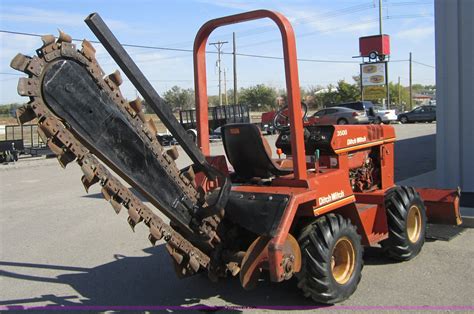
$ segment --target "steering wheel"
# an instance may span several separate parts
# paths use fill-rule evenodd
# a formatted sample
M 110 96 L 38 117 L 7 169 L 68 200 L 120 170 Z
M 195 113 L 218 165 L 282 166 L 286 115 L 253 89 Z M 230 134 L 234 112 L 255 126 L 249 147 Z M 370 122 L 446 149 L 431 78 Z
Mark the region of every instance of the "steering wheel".
M 288 105 L 285 105 L 285 106 L 279 109 L 275 115 L 272 122 L 275 129 L 281 132 L 281 131 L 288 130 L 289 128 L 289 118 L 286 112 L 284 111 L 288 112 Z M 303 122 L 306 118 L 308 109 L 307 105 L 303 102 L 301 102 L 302 116 Z

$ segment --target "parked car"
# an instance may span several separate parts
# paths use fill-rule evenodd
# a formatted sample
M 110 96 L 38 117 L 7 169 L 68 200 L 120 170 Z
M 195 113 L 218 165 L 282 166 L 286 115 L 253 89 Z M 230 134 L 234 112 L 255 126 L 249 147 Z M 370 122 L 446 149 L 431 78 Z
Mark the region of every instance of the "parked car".
M 374 106 L 374 120 L 373 122 L 378 124 L 383 123 L 388 124 L 392 122 L 398 121 L 398 117 L 395 110 L 393 109 L 384 109 L 383 107 L 379 106 Z
M 428 105 L 424 105 L 414 108 L 413 110 L 399 114 L 398 116 L 398 120 L 402 123 L 425 122 L 429 122 L 436 121 L 436 106 Z
M 369 119 L 365 111 L 359 111 L 343 107 L 331 107 L 320 110 L 315 113 L 308 119 L 313 123 L 323 125 L 346 124 L 365 124 L 369 123 Z
M 370 101 L 353 101 L 355 102 L 342 103 L 336 106 L 339 107 L 343 107 L 355 110 L 359 112 L 365 112 L 367 117 L 368 117 L 370 123 L 374 123 L 376 116 L 375 118 L 374 104 Z

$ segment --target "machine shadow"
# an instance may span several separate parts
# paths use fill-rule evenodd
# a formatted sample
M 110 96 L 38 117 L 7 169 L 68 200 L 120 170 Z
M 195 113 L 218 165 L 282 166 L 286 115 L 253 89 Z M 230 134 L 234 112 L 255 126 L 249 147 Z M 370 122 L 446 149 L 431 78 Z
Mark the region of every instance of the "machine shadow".
M 303 306 L 307 309 L 312 307 L 319 308 L 324 305 L 315 303 L 304 297 L 296 285 L 296 280 L 291 280 L 280 283 L 273 283 L 268 280 L 266 274 L 262 274 L 262 279 L 254 290 L 246 291 L 241 287 L 238 278 L 225 278 L 214 284 L 203 274 L 179 280 L 175 274 L 169 257 L 164 245 L 145 249 L 150 255 L 141 257 L 128 257 L 116 255 L 114 261 L 91 268 L 76 269 L 77 273 L 70 273 L 69 267 L 30 264 L 25 266 L 38 269 L 45 268 L 65 269 L 69 273 L 50 278 L 1 271 L 2 276 L 24 280 L 51 282 L 68 285 L 78 293 L 78 297 L 71 296 L 44 299 L 55 305 L 74 305 L 155 306 L 178 306 L 214 304 L 221 306 L 227 305 L 268 307 L 283 306 Z M 22 267 L 21 263 L 0 262 L 0 265 L 18 266 Z M 19 305 L 13 300 L 6 300 L 2 305 Z
M 81 197 L 87 198 L 98 199 L 104 199 L 103 193 L 99 192 L 97 193 L 93 193 L 85 194 Z M 149 201 L 136 189 L 132 187 L 129 187 L 129 190 L 142 201 L 145 202 Z
M 398 181 L 406 179 L 434 170 L 436 167 L 436 134 L 427 135 L 395 141 L 394 163 L 395 181 Z

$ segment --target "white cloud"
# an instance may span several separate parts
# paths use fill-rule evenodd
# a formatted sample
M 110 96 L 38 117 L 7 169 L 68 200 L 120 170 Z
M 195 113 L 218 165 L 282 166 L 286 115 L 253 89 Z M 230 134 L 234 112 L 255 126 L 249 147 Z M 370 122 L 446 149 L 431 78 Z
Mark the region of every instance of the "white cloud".
M 217 1 L 213 0 L 198 0 L 198 2 L 207 4 L 214 5 L 227 8 L 241 10 L 249 10 L 254 9 L 256 5 L 256 1 L 238 0 L 221 0 Z
M 291 7 L 285 6 L 284 11 L 288 18 L 296 28 L 304 24 L 308 29 L 314 33 L 323 33 L 328 34 L 337 32 L 342 33 L 351 33 L 355 31 L 360 31 L 367 30 L 372 28 L 372 20 L 368 18 L 354 19 L 351 21 L 346 17 L 338 17 L 342 15 L 350 15 L 352 12 L 343 13 L 338 16 L 330 15 L 326 15 L 327 11 L 317 8 L 290 6 Z
M 58 25 L 62 27 L 83 27 L 86 15 L 61 11 L 46 10 L 30 7 L 16 6 L 18 7 L 4 7 L 0 13 L 0 18 L 2 21 L 36 23 Z M 116 20 L 107 19 L 106 22 L 111 28 L 118 29 L 125 29 L 129 27 L 126 23 Z
M 395 36 L 401 39 L 407 39 L 416 41 L 419 40 L 424 39 L 433 35 L 434 33 L 434 27 L 432 26 L 425 26 L 421 27 L 413 28 L 403 30 L 395 34 Z

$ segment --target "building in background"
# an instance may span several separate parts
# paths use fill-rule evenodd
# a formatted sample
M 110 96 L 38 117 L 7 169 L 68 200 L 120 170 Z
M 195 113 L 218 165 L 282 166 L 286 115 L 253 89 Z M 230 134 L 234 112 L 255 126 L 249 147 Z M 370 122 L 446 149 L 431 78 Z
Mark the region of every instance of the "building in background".
M 474 197 L 474 72 L 473 63 L 474 51 L 473 47 L 474 43 L 474 0 L 435 0 L 435 27 L 437 107 L 437 138 L 436 142 L 437 156 L 437 177 L 440 187 L 453 187 L 460 186 L 465 195 L 465 199 L 470 199 L 470 203 Z M 469 207 L 474 207 L 474 204 L 468 204 Z

